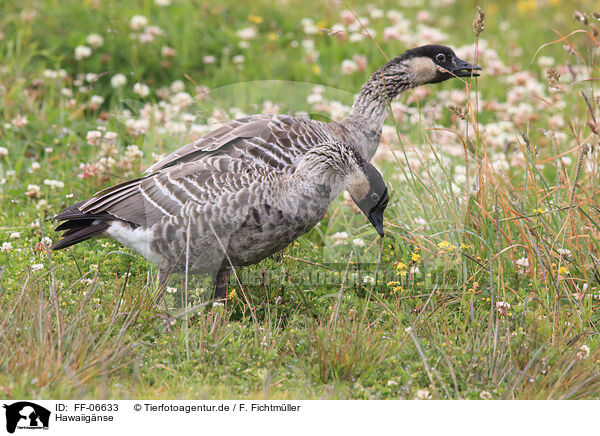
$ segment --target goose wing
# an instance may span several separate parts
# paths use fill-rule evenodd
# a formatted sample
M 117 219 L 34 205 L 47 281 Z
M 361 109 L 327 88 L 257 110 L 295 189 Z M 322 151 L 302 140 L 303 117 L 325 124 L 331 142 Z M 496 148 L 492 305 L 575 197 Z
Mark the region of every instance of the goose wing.
M 170 167 L 179 163 L 197 161 L 212 156 L 227 156 L 257 163 L 289 172 L 293 171 L 294 166 L 298 159 L 314 145 L 333 140 L 330 133 L 324 128 L 324 123 L 313 121 L 295 116 L 262 114 L 247 117 L 232 121 L 217 129 L 194 142 L 180 148 L 152 165 L 145 172 L 151 173 Z
M 254 183 L 273 179 L 279 173 L 274 169 L 255 164 L 249 165 L 243 161 L 226 157 L 214 157 L 192 162 L 181 162 L 149 175 L 118 184 L 99 192 L 78 207 L 83 215 L 96 217 L 104 214 L 137 226 L 148 227 L 160 221 L 166 216 L 172 217 L 181 214 L 184 206 L 191 202 L 204 205 L 218 205 L 225 196 L 233 196 L 239 205 L 244 202 L 247 189 Z M 56 219 L 65 219 L 59 215 Z

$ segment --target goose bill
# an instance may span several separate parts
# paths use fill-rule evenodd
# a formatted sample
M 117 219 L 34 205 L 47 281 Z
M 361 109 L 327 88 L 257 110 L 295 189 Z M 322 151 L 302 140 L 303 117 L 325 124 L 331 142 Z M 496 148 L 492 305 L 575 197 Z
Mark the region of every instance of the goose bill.
M 383 215 L 384 211 L 387 206 L 389 198 L 388 194 L 386 189 L 384 196 L 381 199 L 378 204 L 371 209 L 367 216 L 369 220 L 380 236 L 382 237 L 384 236 L 383 223 Z
M 459 77 L 477 77 L 481 75 L 475 71 L 483 70 L 480 66 L 471 64 L 463 60 L 457 58 L 455 62 L 456 65 L 452 73 Z

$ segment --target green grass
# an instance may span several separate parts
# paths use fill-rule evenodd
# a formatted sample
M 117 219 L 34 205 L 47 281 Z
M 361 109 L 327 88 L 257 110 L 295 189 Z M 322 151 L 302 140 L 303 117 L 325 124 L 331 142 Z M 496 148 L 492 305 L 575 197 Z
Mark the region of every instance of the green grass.
M 458 2 L 453 6 L 402 6 L 390 1 L 380 8 L 401 10 L 408 22 L 401 41 L 383 37 L 391 17 L 369 18 L 376 38 L 353 42 L 323 33 L 304 34 L 302 18 L 312 18 L 317 27 L 331 28 L 349 8 L 361 17 L 369 17 L 371 7 L 355 1 L 290 5 L 286 3 L 176 0 L 172 6 L 158 7 L 153 1 L 95 2 L 39 0 L 26 3 L 8 0 L 0 8 L 0 148 L 0 210 L 0 335 L 0 394 L 7 398 L 211 398 L 494 399 L 598 398 L 600 390 L 599 311 L 600 307 L 599 107 L 594 84 L 598 77 L 596 22 L 585 2 L 482 2 L 487 24 L 478 42 L 472 31 L 476 2 Z M 332 107 L 306 103 L 316 84 L 323 84 L 325 102 L 336 100 L 348 106 L 368 74 L 386 61 L 381 51 L 391 57 L 423 41 L 418 20 L 447 34 L 444 42 L 456 48 L 477 42 L 484 74 L 475 82 L 450 81 L 404 94 L 394 106 L 376 160 L 392 190 L 384 240 L 341 198 L 335 201 L 321 224 L 287 248 L 280 257 L 238 271 L 226 308 L 206 303 L 211 292 L 207 277 L 191 277 L 186 291 L 183 277 L 174 277 L 169 285 L 179 289 L 154 306 L 151 298 L 157 288 L 156 270 L 138 256 L 108 240 L 91 240 L 61 252 L 48 252 L 42 240 L 58 238 L 49 219 L 72 202 L 138 173 L 153 161 L 152 153 L 166 153 L 204 132 L 210 117 L 260 112 L 273 103 L 283 112 L 305 111 L 324 118 L 332 117 Z M 193 104 L 172 114 L 162 106 L 143 136 L 132 134 L 127 116 L 137 120 L 162 99 L 154 93 L 177 80 L 182 80 L 185 91 L 196 97 Z M 137 13 L 164 31 L 148 44 L 132 41 L 130 19 Z M 89 58 L 77 61 L 73 52 L 93 32 L 105 39 Z M 342 75 L 340 63 L 358 54 L 366 56 L 367 70 Z M 101 125 L 117 137 L 92 146 L 85 137 Z M 243 48 L 235 31 L 250 26 L 258 32 Z M 560 75 L 558 85 L 547 79 L 548 60 L 549 56 Z M 144 99 L 132 91 L 135 82 L 147 84 L 152 92 Z M 319 55 L 308 59 L 302 40 L 312 40 Z M 110 78 L 125 73 L 127 85 L 114 89 Z M 572 19 L 574 9 L 588 14 L 590 25 Z M 81 163 L 92 163 L 93 174 L 82 178 Z M 577 29 L 582 30 L 557 43 L 537 49 Z M 176 50 L 173 58 L 161 55 L 163 45 Z M 98 73 L 93 84 L 77 74 Z M 104 98 L 98 107 L 89 104 L 93 94 Z M 62 79 L 44 71 L 65 69 Z M 129 145 L 137 145 L 144 156 L 135 156 Z M 210 98 L 204 98 L 203 85 L 211 89 Z M 202 59 L 214 55 L 214 64 Z

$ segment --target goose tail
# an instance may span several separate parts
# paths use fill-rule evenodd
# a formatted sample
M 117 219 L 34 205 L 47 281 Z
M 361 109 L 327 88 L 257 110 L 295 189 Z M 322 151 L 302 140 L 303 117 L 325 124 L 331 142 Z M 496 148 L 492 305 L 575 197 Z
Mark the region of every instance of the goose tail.
M 82 212 L 78 207 L 83 205 L 86 201 L 81 201 L 70 206 L 53 218 L 54 221 L 64 221 L 54 230 L 59 231 L 66 231 L 62 235 L 61 239 L 52 245 L 51 250 L 58 250 L 68 247 L 96 236 L 101 236 L 109 228 L 110 224 L 115 218 L 111 215 L 105 212 L 104 213 L 92 214 Z

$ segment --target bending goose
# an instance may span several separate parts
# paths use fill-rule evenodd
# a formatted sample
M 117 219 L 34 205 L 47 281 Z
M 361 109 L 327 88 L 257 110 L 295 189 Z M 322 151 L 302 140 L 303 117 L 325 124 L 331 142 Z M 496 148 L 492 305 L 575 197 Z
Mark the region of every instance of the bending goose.
M 356 97 L 350 113 L 343 121 L 327 123 L 288 115 L 272 115 L 266 114 L 254 115 L 232 121 L 217 129 L 194 142 L 180 148 L 151 166 L 147 171 L 152 172 L 183 162 L 193 162 L 216 156 L 227 156 L 263 164 L 292 174 L 303 155 L 316 144 L 337 141 L 354 146 L 368 162 L 373 157 L 380 142 L 381 131 L 389 103 L 399 94 L 409 89 L 427 84 L 443 82 L 453 77 L 477 77 L 481 68 L 459 59 L 450 47 L 435 45 L 426 45 L 406 51 L 376 71 L 364 85 Z M 335 183 L 332 190 L 332 199 L 344 189 L 341 183 Z
M 108 236 L 131 248 L 150 261 L 159 265 L 162 283 L 171 271 L 208 272 L 213 274 L 216 298 L 224 298 L 230 267 L 254 264 L 283 248 L 316 225 L 324 216 L 329 205 L 333 180 L 341 180 L 357 205 L 368 218 L 379 234 L 383 237 L 383 213 L 388 201 L 387 188 L 380 174 L 354 147 L 338 142 L 316 144 L 303 156 L 292 174 L 258 163 L 247 163 L 241 160 L 220 156 L 189 162 L 179 162 L 140 178 L 124 182 L 101 191 L 88 200 L 73 204 L 54 218 L 65 221 L 55 230 L 67 230 L 52 249 L 62 249 L 95 236 Z

